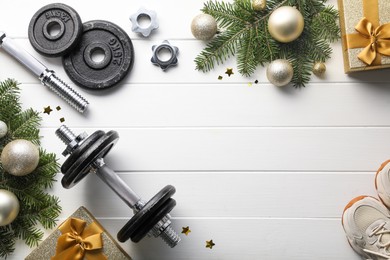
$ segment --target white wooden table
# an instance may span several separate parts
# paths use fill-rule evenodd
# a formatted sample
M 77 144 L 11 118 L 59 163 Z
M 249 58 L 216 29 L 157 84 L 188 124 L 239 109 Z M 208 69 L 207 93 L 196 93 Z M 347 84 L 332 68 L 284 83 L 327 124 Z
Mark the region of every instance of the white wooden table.
M 0 28 L 51 68 L 86 97 L 91 103 L 88 114 L 81 115 L 43 86 L 32 75 L 0 49 L 0 81 L 10 77 L 22 83 L 22 105 L 42 111 L 45 106 L 61 106 L 62 110 L 42 115 L 43 147 L 58 154 L 63 163 L 61 153 L 63 146 L 53 133 L 60 125 L 59 118 L 64 117 L 66 124 L 77 132 L 86 131 L 90 133 L 98 129 L 119 131 L 121 138 L 107 159 L 107 163 L 146 200 L 168 183 L 176 187 L 177 206 L 172 212 L 175 229 L 180 232 L 183 226 L 189 226 L 192 231 L 176 248 L 170 249 L 159 239 L 146 239 L 138 244 L 128 242 L 121 245 L 135 260 L 254 259 L 280 260 L 285 259 L 309 260 L 316 259 L 360 259 L 347 244 L 339 218 L 345 205 L 353 197 L 363 194 L 376 195 L 374 187 L 374 174 L 379 165 L 390 156 L 390 94 L 388 70 L 359 73 L 348 76 L 343 73 L 341 42 L 334 44 L 334 53 L 327 65 L 326 79 L 322 80 L 314 77 L 306 88 L 296 89 L 290 87 L 279 89 L 269 84 L 265 76 L 265 69 L 260 67 L 252 78 L 244 78 L 238 74 L 234 59 L 206 74 L 195 71 L 194 59 L 206 43 L 194 39 L 190 30 L 190 22 L 203 6 L 203 0 L 180 1 L 176 0 L 135 0 L 131 1 L 113 0 L 107 2 L 70 0 L 62 1 L 76 9 L 84 21 L 99 19 L 112 21 L 125 29 L 133 41 L 136 56 L 133 70 L 121 86 L 106 92 L 87 92 L 74 85 L 65 74 L 59 58 L 45 58 L 34 51 L 27 38 L 27 27 L 32 16 L 40 7 L 51 2 L 46 0 L 26 1 L 1 1 L 0 8 Z M 133 214 L 96 176 L 91 176 L 71 190 L 65 190 L 58 181 L 52 192 L 60 198 L 63 209 L 61 220 L 66 218 L 81 205 L 86 206 L 114 236 Z M 157 11 L 160 27 L 150 38 L 144 39 L 132 32 L 128 17 L 142 6 Z M 179 66 L 164 72 L 150 63 L 151 47 L 167 39 L 180 49 Z M 22 260 L 31 250 L 20 242 L 12 260 Z M 216 245 L 212 250 L 205 248 L 205 241 L 212 239 Z M 229 78 L 224 72 L 230 65 L 236 73 Z M 259 84 L 247 85 L 257 79 Z M 217 79 L 220 74 L 224 80 Z

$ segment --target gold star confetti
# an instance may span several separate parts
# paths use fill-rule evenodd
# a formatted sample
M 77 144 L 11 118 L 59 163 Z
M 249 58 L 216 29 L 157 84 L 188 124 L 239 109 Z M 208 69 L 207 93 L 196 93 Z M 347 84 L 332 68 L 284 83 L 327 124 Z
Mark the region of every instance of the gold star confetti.
M 230 77 L 233 73 L 234 75 L 233 70 L 233 68 L 227 68 L 227 69 L 225 73 L 226 74 Z
M 181 233 L 185 234 L 187 236 L 191 231 L 189 227 L 189 226 L 185 227 L 182 227 L 182 232 Z
M 248 85 L 250 88 L 252 86 L 252 82 L 249 82 Z
M 222 80 L 223 78 L 220 74 L 218 77 L 218 80 Z
M 65 120 L 66 119 L 62 117 L 61 119 L 60 117 L 60 121 L 62 124 Z
M 59 107 L 58 105 L 56 108 L 57 111 L 60 111 L 61 109 L 60 105 Z
M 209 240 L 211 241 L 206 241 L 206 248 L 208 248 L 212 249 L 213 247 L 214 245 L 215 247 L 215 243 L 213 243 L 213 240 Z
M 44 112 L 42 113 L 45 113 L 49 115 L 51 115 L 49 114 L 53 111 L 49 105 L 48 107 L 44 107 Z

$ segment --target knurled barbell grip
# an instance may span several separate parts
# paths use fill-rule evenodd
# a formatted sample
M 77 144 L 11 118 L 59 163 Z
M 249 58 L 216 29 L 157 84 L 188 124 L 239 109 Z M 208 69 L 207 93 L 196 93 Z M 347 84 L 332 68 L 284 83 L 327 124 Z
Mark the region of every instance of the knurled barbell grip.
M 95 171 L 96 175 L 114 191 L 127 205 L 134 209 L 135 205 L 139 202 L 141 198 L 122 180 L 117 174 L 104 163 L 103 159 L 99 159 L 95 164 Z
M 5 50 L 5 51 L 31 71 L 34 75 L 38 77 L 42 84 L 47 87 L 63 99 L 78 111 L 82 113 L 86 110 L 88 105 L 89 105 L 88 101 L 57 76 L 54 71 L 50 70 L 44 65 L 34 57 L 25 50 L 19 46 L 14 42 L 12 38 L 6 36 L 4 32 L 0 31 L 0 48 Z

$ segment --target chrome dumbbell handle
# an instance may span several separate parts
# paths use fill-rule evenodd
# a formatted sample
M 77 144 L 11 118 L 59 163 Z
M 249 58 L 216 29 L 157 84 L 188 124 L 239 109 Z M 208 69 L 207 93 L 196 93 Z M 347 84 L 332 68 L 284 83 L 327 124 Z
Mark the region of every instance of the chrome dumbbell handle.
M 94 168 L 93 170 L 98 177 L 105 183 L 131 208 L 136 209 L 136 205 L 140 203 L 141 199 L 115 172 L 111 169 L 105 164 L 103 159 L 98 159 L 94 164 Z
M 0 32 L 0 47 L 17 60 L 33 73 L 34 75 L 38 77 L 42 84 L 48 87 L 59 96 L 66 101 L 79 112 L 83 113 L 86 109 L 88 105 L 88 101 L 79 94 L 63 81 L 59 78 L 58 78 L 54 72 L 50 70 L 44 65 L 25 50 L 16 44 L 11 38 L 6 36 L 5 32 Z

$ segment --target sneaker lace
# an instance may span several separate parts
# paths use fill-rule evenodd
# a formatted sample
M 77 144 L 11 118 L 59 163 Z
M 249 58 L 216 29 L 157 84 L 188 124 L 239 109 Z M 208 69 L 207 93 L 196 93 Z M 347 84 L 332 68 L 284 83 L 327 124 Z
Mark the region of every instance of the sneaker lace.
M 384 234 L 390 234 L 390 230 L 385 229 L 384 227 L 386 224 L 386 222 L 384 222 L 373 230 L 369 235 L 369 237 L 376 236 L 378 236 L 377 244 L 380 248 L 384 248 L 386 255 L 381 253 L 366 249 L 363 249 L 364 252 L 377 256 L 382 257 L 387 260 L 390 260 L 390 251 L 389 253 L 390 245 L 390 240 L 384 243 L 382 242 L 381 241 Z M 369 260 L 373 260 L 371 259 L 366 259 Z

